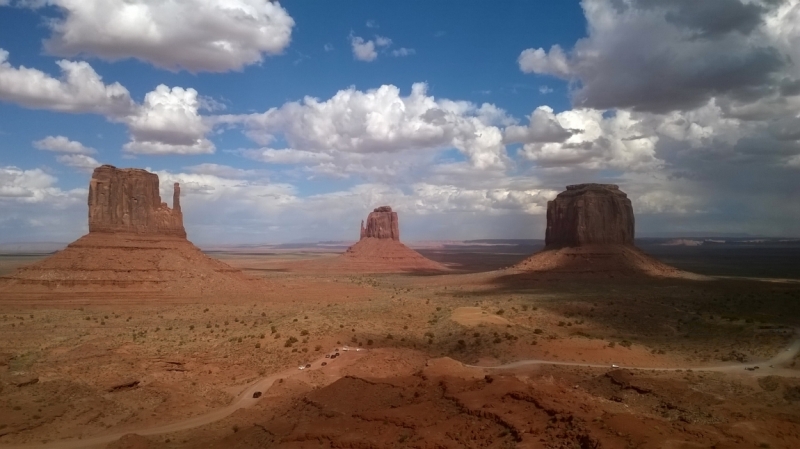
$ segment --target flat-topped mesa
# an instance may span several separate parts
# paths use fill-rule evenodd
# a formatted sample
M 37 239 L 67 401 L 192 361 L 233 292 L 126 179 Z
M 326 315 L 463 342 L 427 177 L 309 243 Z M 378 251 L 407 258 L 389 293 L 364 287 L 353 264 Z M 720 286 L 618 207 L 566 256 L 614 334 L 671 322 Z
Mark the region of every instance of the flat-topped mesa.
M 386 239 L 399 241 L 399 223 L 397 213 L 392 211 L 391 207 L 387 206 L 383 206 L 375 209 L 369 215 L 365 226 L 362 220 L 360 239 L 369 238 Z
M 561 193 L 552 201 L 548 202 L 547 216 L 546 247 L 583 246 L 587 245 L 608 244 L 633 245 L 634 239 L 634 216 L 631 202 L 616 184 L 580 184 L 567 186 L 567 190 Z
M 95 169 L 91 179 L 88 199 L 89 213 L 89 233 L 130 233 L 186 237 L 180 203 L 180 188 L 178 183 L 174 183 L 173 204 L 172 210 L 162 201 L 159 192 L 159 180 L 157 175 L 141 169 L 121 169 L 108 165 L 104 165 Z

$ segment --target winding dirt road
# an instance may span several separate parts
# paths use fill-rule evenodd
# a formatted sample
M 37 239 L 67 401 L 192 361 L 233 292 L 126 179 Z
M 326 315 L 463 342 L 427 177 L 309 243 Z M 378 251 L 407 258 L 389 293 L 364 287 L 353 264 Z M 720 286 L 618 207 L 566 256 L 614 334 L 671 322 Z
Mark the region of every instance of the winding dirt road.
M 187 430 L 216 422 L 229 416 L 237 410 L 255 405 L 260 399 L 253 398 L 253 392 L 265 392 L 279 379 L 300 375 L 306 371 L 321 369 L 323 361 L 332 361 L 323 357 L 312 363 L 312 367 L 301 372 L 296 368 L 273 374 L 257 381 L 244 389 L 230 405 L 207 413 L 165 425 L 128 430 L 82 439 L 63 440 L 45 444 L 0 445 L 0 449 L 88 449 L 102 447 L 128 434 L 134 433 L 143 436 L 163 434 Z M 678 371 L 683 370 L 738 373 L 755 376 L 778 375 L 789 377 L 800 377 L 800 371 L 787 369 L 780 366 L 790 361 L 800 352 L 800 336 L 792 344 L 770 359 L 759 363 L 733 364 L 721 366 L 657 368 L 647 367 L 619 366 L 619 369 L 629 369 L 653 371 Z M 611 368 L 609 364 L 598 364 L 528 359 L 497 366 L 484 366 L 464 365 L 468 367 L 490 370 L 502 370 L 520 368 L 533 365 L 548 365 L 602 368 Z M 342 352 L 337 367 L 354 363 L 360 358 L 355 351 Z M 760 367 L 755 370 L 745 370 L 756 366 Z
M 778 375 L 788 377 L 800 377 L 800 371 L 788 369 L 780 366 L 790 361 L 800 352 L 800 336 L 792 344 L 770 359 L 762 362 L 731 364 L 715 366 L 655 368 L 649 367 L 615 365 L 615 369 L 628 369 L 654 371 L 682 371 L 687 370 L 713 372 L 730 372 L 743 373 L 758 377 L 770 375 Z M 600 368 L 610 368 L 610 364 L 597 364 L 553 361 L 537 359 L 527 359 L 502 365 L 492 366 L 465 365 L 469 367 L 491 370 L 501 370 L 519 368 L 534 365 L 549 365 L 583 367 Z
M 311 363 L 312 367 L 301 371 L 296 368 L 288 369 L 261 379 L 246 387 L 231 404 L 204 414 L 160 426 L 131 429 L 89 438 L 64 440 L 43 444 L 0 445 L 0 449 L 83 449 L 100 448 L 129 434 L 136 434 L 144 436 L 164 434 L 188 430 L 219 421 L 229 416 L 239 409 L 251 407 L 257 403 L 261 398 L 253 398 L 253 393 L 258 392 L 264 393 L 278 380 L 297 376 L 309 371 L 317 370 L 322 368 L 321 362 L 328 362 L 328 367 L 337 369 L 355 362 L 365 350 L 359 352 L 351 350 L 340 354 L 336 359 L 335 366 L 331 366 L 331 360 L 322 357 Z

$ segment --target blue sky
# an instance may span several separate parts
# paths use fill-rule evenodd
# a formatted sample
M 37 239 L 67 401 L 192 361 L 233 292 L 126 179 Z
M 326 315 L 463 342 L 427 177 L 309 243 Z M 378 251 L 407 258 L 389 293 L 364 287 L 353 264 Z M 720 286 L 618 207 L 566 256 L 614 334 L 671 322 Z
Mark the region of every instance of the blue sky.
M 794 130 L 800 122 L 800 31 L 791 25 L 800 19 L 799 1 L 714 0 L 703 4 L 681 0 L 667 4 L 645 0 L 523 1 L 494 2 L 416 1 L 403 2 L 218 0 L 0 1 L 0 69 L 0 242 L 71 240 L 86 232 L 86 189 L 92 168 L 101 163 L 157 171 L 165 187 L 178 180 L 184 187 L 184 209 L 189 237 L 202 244 L 221 243 L 308 241 L 355 238 L 360 220 L 374 207 L 388 203 L 401 213 L 404 240 L 543 237 L 545 203 L 568 183 L 609 182 L 620 184 L 633 200 L 640 235 L 713 232 L 798 237 L 800 137 Z

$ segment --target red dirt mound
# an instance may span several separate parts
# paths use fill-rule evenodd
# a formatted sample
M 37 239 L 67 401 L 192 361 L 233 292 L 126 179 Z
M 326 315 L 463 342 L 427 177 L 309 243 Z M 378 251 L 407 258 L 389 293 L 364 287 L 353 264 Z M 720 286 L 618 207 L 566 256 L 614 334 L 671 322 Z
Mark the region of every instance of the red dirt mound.
M 42 261 L 20 269 L 15 273 L 0 280 L 0 292 L 10 293 L 17 292 L 58 292 L 99 291 L 113 292 L 119 289 L 156 292 L 168 294 L 195 295 L 218 292 L 233 293 L 253 290 L 266 285 L 263 281 L 253 279 L 224 263 L 207 256 L 185 238 L 176 237 L 130 234 L 91 233 L 70 244 L 65 249 Z
M 510 269 L 514 271 L 546 274 L 558 277 L 596 277 L 600 278 L 617 277 L 634 277 L 643 276 L 676 278 L 701 279 L 701 276 L 679 270 L 663 263 L 644 253 L 636 247 L 624 245 L 586 245 L 588 246 L 570 247 L 554 249 L 546 249 L 534 254 Z
M 417 272 L 422 273 L 448 271 L 447 267 L 439 263 L 426 258 L 422 255 L 396 240 L 365 237 L 351 247 L 340 256 L 332 259 L 300 263 L 295 266 L 303 270 L 325 272 L 350 273 L 408 273 Z

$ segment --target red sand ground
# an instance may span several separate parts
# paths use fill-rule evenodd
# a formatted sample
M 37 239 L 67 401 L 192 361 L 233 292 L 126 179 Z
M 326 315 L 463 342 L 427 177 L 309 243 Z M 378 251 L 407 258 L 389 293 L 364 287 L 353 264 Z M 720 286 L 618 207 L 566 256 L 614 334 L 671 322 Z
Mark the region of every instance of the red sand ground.
M 91 233 L 80 238 L 52 256 L 34 264 L 20 269 L 15 273 L 0 280 L 0 291 L 7 294 L 94 291 L 110 293 L 117 291 L 146 291 L 164 294 L 202 295 L 214 292 L 248 292 L 266 287 L 266 282 L 247 277 L 239 270 L 204 254 L 188 240 L 178 237 L 125 234 Z
M 568 247 L 556 249 L 546 249 L 538 252 L 514 266 L 511 271 L 545 274 L 557 277 L 630 277 L 645 276 L 667 278 L 680 278 L 701 280 L 705 277 L 679 270 L 663 263 L 651 257 L 635 247 L 622 245 L 592 245 L 577 247 Z

